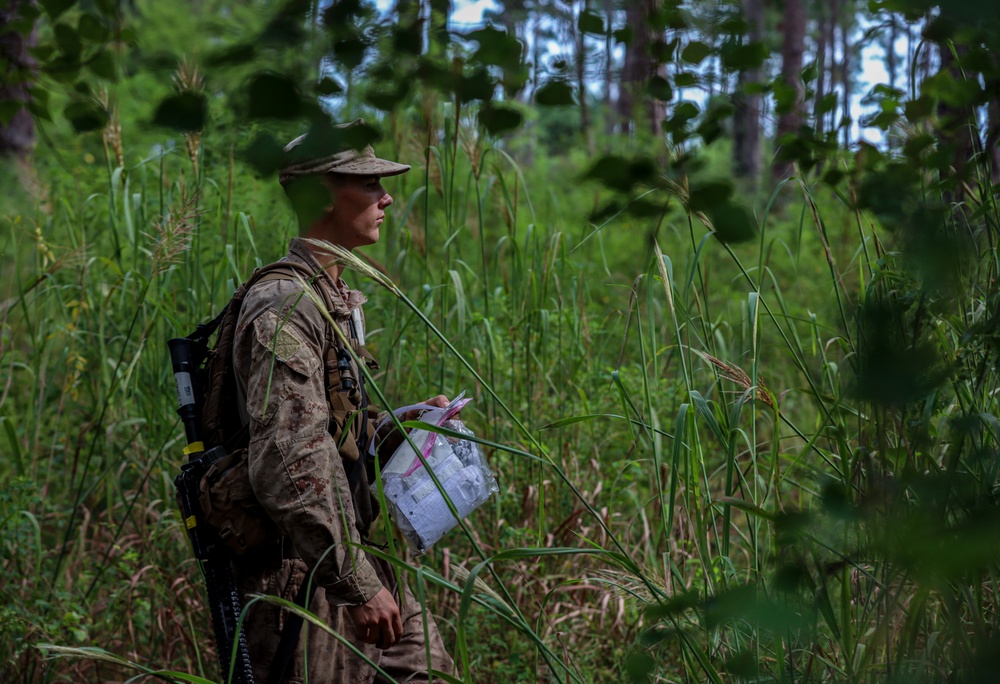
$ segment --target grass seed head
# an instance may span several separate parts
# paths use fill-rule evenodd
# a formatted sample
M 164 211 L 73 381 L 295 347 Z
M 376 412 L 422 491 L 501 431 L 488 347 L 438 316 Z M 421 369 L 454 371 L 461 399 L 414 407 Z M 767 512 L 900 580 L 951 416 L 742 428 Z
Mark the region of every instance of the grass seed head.
M 175 90 L 179 93 L 191 93 L 200 94 L 204 92 L 204 78 L 199 72 L 197 66 L 187 61 L 186 56 L 181 61 L 173 77 Z M 185 147 L 197 179 L 199 173 L 198 154 L 202 135 L 201 131 L 189 131 L 184 133 Z
M 183 193 L 178 207 L 172 209 L 155 225 L 155 233 L 151 238 L 153 242 L 151 249 L 151 277 L 165 271 L 173 264 L 177 262 L 182 254 L 190 249 L 192 236 L 196 227 L 198 217 L 203 213 L 199 208 L 199 193 L 196 191 L 189 194 Z
M 117 104 L 106 89 L 102 87 L 95 98 L 99 106 L 105 110 L 108 116 L 107 122 L 102 132 L 106 155 L 110 160 L 112 151 L 119 168 L 124 168 L 124 161 L 121 123 Z

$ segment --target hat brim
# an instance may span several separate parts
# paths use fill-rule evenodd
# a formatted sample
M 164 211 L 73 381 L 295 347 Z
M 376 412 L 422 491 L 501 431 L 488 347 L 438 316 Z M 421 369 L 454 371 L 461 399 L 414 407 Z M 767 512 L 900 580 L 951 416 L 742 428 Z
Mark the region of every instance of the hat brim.
M 321 172 L 349 175 L 369 175 L 383 177 L 400 175 L 411 170 L 412 166 L 378 158 L 359 158 L 333 167 Z
M 329 160 L 318 163 L 302 163 L 288 167 L 279 174 L 279 181 L 283 186 L 298 178 L 321 175 L 334 174 L 357 176 L 373 176 L 384 177 L 400 175 L 411 170 L 411 166 L 379 158 L 373 157 L 359 157 L 346 162 L 341 162 L 337 160 Z

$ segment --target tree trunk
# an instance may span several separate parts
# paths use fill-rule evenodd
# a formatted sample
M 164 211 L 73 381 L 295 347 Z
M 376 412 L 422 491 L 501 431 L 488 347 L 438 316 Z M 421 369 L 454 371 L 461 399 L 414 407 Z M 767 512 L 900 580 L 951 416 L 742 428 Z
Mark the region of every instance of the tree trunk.
M 756 185 L 760 172 L 761 161 L 760 144 L 761 122 L 761 95 L 757 93 L 746 93 L 747 85 L 761 83 L 761 67 L 756 67 L 739 71 L 737 89 L 733 99 L 735 107 L 733 122 L 733 163 L 734 173 L 737 177 L 749 179 L 751 185 Z M 748 25 L 747 39 L 751 42 L 758 42 L 763 39 L 764 27 L 764 0 L 743 0 L 743 12 Z
M 785 85 L 794 91 L 794 101 L 779 114 L 776 132 L 777 140 L 787 134 L 796 134 L 802 122 L 802 111 L 803 89 L 801 75 L 804 49 L 805 13 L 802 0 L 785 0 L 785 7 L 783 17 L 783 37 L 781 78 Z M 779 181 L 787 177 L 792 171 L 791 163 L 785 160 L 775 162 L 772 170 L 774 180 Z
M 974 140 L 972 136 L 978 136 L 978 127 L 971 125 L 975 120 L 975 111 L 969 106 L 955 107 L 942 98 L 937 107 L 937 117 L 940 128 L 938 132 L 939 143 L 944 150 L 950 152 L 954 174 L 953 183 L 945 193 L 946 203 L 962 203 L 965 196 L 964 184 L 967 179 L 967 166 L 979 143 L 978 139 Z M 949 46 L 945 44 L 939 45 L 940 69 L 956 81 L 961 80 L 962 75 L 959 63 Z M 968 47 L 960 44 L 955 44 L 955 51 L 960 60 L 968 51 Z
M 663 39 L 656 35 L 649 18 L 660 8 L 661 0 L 630 0 L 626 5 L 626 22 L 631 31 L 631 40 L 626 47 L 625 57 L 618 94 L 617 110 L 623 126 L 634 125 L 639 118 L 647 118 L 651 133 L 655 136 L 662 135 L 662 123 L 665 116 L 665 104 L 645 94 L 645 87 L 651 77 L 663 74 L 663 66 L 654 60 L 651 55 L 651 48 L 655 39 Z
M 586 52 L 585 33 L 579 27 L 579 22 L 575 21 L 573 29 L 575 35 L 576 57 L 575 61 L 578 93 L 580 102 L 581 122 L 581 133 L 585 141 L 589 155 L 594 153 L 591 131 L 590 110 L 587 96 L 586 77 Z M 588 10 L 588 0 L 583 0 L 580 10 L 581 14 Z
M 848 19 L 846 16 L 841 26 L 841 48 L 842 52 L 841 79 L 843 94 L 843 107 L 844 137 L 844 148 L 849 147 L 852 127 L 851 102 L 851 68 Z
M 828 76 L 829 74 L 829 90 L 831 93 L 835 91 L 836 68 L 837 64 L 836 57 L 836 28 L 840 20 L 840 4 L 841 0 L 829 0 L 830 4 L 830 16 L 827 25 L 827 33 L 826 42 L 830 53 L 828 61 L 829 65 Z M 837 113 L 836 105 L 827 112 L 828 125 L 824 130 L 836 131 L 837 127 L 836 113 Z
M 543 3 L 539 1 L 534 3 L 534 16 L 532 26 L 532 64 L 533 74 L 531 94 L 538 89 L 542 71 L 540 67 L 541 53 L 542 8 Z M 530 101 L 529 96 L 528 89 L 524 89 L 524 102 Z
M 606 31 L 605 44 L 605 60 L 603 99 L 603 105 L 605 120 L 605 132 L 610 135 L 614 131 L 615 121 L 615 114 L 612 109 L 613 103 L 611 94 L 613 65 L 613 49 L 612 32 L 614 13 L 614 0 L 605 0 Z
M 819 12 L 817 19 L 817 39 L 816 58 L 817 78 L 814 105 L 814 115 L 816 132 L 818 137 L 822 137 L 825 129 L 824 122 L 824 115 L 818 111 L 826 91 L 826 63 L 827 41 L 827 26 L 829 21 L 824 3 L 820 2 L 818 6 Z
M 0 105 L 11 103 L 26 103 L 29 98 L 28 91 L 36 75 L 37 65 L 29 50 L 37 42 L 37 28 L 33 28 L 29 35 L 11 31 L 0 33 L 0 64 L 5 65 L 0 73 Z M 22 105 L 5 126 L 0 120 L 0 156 L 11 156 L 26 161 L 35 146 L 35 128 L 33 118 L 28 110 Z M 34 0 L 8 0 L 0 9 L 0 27 L 5 27 L 19 15 L 20 8 L 34 5 Z
M 990 164 L 991 178 L 991 183 L 996 184 L 1000 183 L 1000 78 L 991 84 L 991 95 L 988 105 L 988 124 L 985 142 L 987 156 Z
M 894 89 L 896 87 L 897 57 L 895 47 L 898 37 L 898 25 L 894 14 L 890 14 L 890 26 L 888 38 L 888 43 L 886 47 L 886 68 L 889 78 L 889 86 Z

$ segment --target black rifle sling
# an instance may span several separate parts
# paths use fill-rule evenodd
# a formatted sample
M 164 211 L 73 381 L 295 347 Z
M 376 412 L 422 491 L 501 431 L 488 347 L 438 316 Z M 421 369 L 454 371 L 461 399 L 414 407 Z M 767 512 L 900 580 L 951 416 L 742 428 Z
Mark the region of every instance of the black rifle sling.
M 303 618 L 300 614 L 294 613 L 287 618 L 282 631 L 269 676 L 266 684 L 280 684 L 294 655 L 301 633 Z M 310 573 L 305 579 L 294 599 L 294 603 L 301 608 L 308 610 L 313 596 L 315 594 L 316 586 Z

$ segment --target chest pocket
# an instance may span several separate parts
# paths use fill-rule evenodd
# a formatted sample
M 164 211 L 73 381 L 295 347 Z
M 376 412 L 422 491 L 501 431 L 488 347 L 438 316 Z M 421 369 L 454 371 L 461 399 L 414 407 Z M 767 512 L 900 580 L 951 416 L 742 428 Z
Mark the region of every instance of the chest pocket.
M 369 441 L 375 433 L 368 417 L 367 402 L 363 387 L 363 376 L 351 353 L 338 336 L 327 348 L 326 366 L 327 370 L 327 382 L 326 386 L 331 412 L 330 432 L 337 444 L 340 454 L 345 461 L 358 462 L 362 449 L 367 449 Z M 378 370 L 378 365 L 373 356 L 364 347 L 354 340 L 350 340 L 349 344 L 358 358 L 364 362 L 370 371 Z

